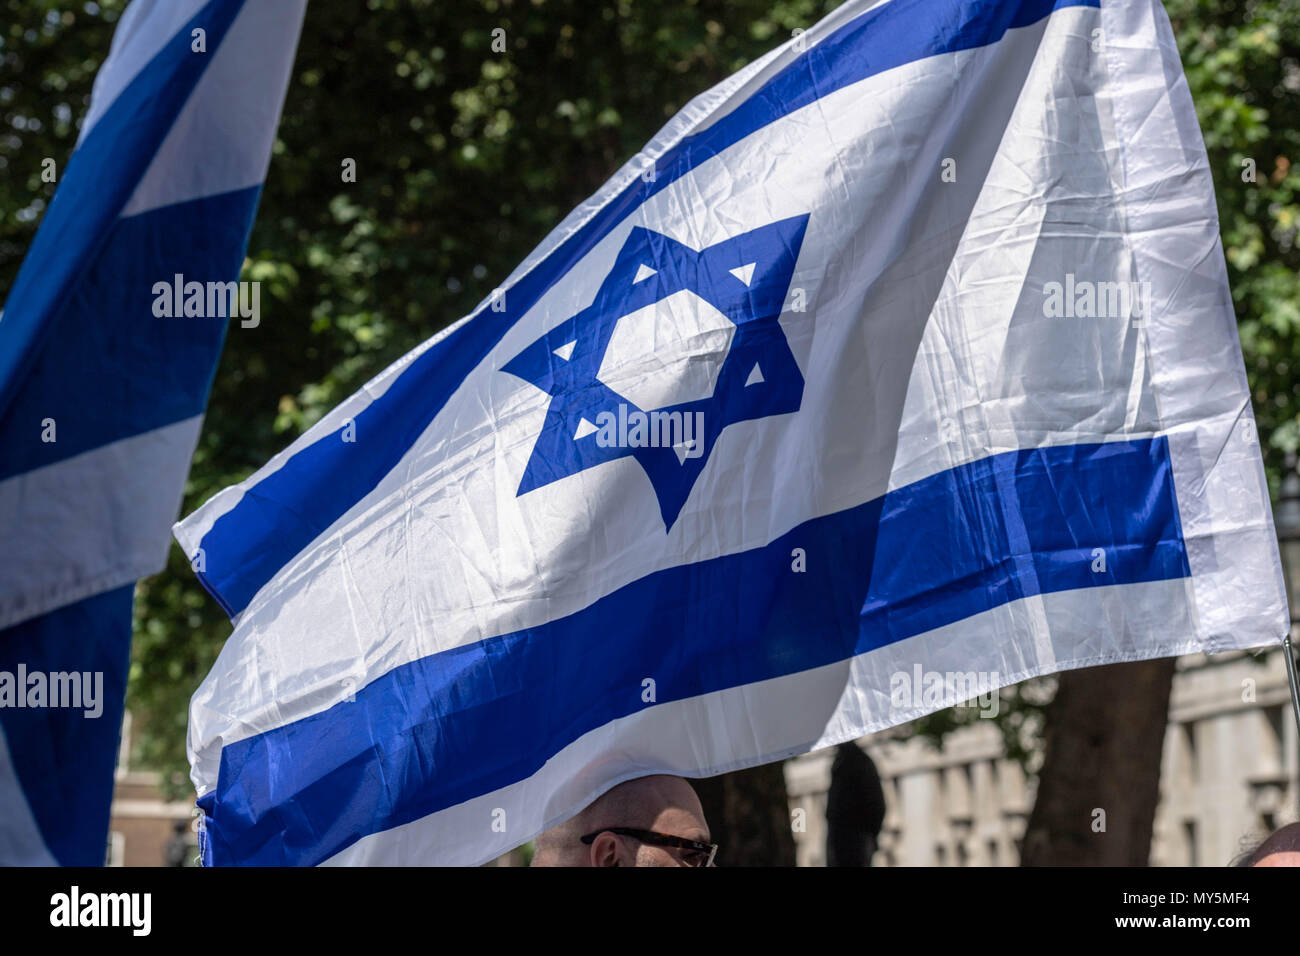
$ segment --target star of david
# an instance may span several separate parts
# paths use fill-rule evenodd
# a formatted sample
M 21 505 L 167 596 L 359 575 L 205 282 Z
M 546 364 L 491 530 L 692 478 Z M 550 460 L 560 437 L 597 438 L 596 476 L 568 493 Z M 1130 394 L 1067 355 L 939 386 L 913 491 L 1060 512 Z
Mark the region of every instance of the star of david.
M 809 217 L 805 215 L 767 224 L 698 251 L 648 228 L 634 227 L 590 305 L 544 334 L 502 367 L 552 396 L 516 495 L 520 496 L 589 468 L 624 457 L 634 457 L 651 482 L 667 530 L 675 523 L 724 428 L 739 422 L 799 411 L 805 383 L 779 322 Z M 635 412 L 692 415 L 702 427 L 689 446 L 611 445 L 597 424 Z

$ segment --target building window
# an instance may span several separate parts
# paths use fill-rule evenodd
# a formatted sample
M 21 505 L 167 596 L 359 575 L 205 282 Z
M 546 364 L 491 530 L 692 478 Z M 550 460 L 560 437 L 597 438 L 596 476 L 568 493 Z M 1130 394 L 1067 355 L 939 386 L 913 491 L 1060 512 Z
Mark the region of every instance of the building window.
M 1284 708 L 1280 705 L 1263 708 L 1265 727 L 1259 763 L 1265 773 L 1282 775 L 1285 767 L 1284 750 Z
M 1197 760 L 1196 737 L 1195 726 L 1191 721 L 1179 723 L 1181 735 L 1184 745 L 1184 751 L 1187 763 L 1187 779 L 1193 783 L 1199 779 Z
M 105 865 L 109 867 L 121 867 L 125 865 L 125 835 L 118 831 L 110 831 L 108 840 Z
M 130 764 L 130 750 L 132 731 L 132 716 L 130 711 L 124 711 L 119 741 L 119 751 L 115 775 L 119 779 L 123 777 L 129 772 Z

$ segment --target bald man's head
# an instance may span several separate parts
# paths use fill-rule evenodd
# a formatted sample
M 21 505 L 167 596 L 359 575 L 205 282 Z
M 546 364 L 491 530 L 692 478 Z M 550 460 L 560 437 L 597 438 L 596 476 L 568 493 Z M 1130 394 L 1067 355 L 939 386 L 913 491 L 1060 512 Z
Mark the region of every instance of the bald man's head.
M 1300 866 L 1300 823 L 1292 823 L 1277 830 L 1266 839 L 1246 859 L 1242 865 L 1250 867 L 1291 867 Z
M 632 837 L 610 833 L 608 828 L 633 828 L 705 843 L 709 842 L 710 835 L 698 797 L 684 778 L 666 775 L 653 775 L 621 783 L 608 791 L 570 820 L 547 831 L 537 838 L 532 866 L 675 866 L 690 865 L 691 854 L 678 848 L 655 846 Z M 581 836 L 598 834 L 590 845 L 581 843 Z

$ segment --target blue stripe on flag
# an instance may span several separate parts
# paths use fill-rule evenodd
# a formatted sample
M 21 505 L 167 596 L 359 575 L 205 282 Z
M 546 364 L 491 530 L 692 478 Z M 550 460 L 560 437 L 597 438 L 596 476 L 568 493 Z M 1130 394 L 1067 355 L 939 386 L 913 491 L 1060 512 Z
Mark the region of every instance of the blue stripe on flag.
M 973 2 L 921 0 L 894 0 L 849 22 L 781 71 L 753 96 L 707 129 L 688 137 L 658 162 L 654 180 L 643 188 L 630 190 L 634 207 L 712 157 L 770 123 L 855 82 L 925 58 L 985 46 L 998 41 L 1007 30 L 1032 25 L 1060 8 L 1075 6 L 1099 7 L 1099 0 L 1023 0 L 1019 3 L 991 0 Z
M 5 437 L 6 454 L 0 464 L 0 480 L 198 415 L 204 410 L 229 319 L 153 316 L 154 283 L 172 283 L 176 272 L 190 280 L 224 282 L 238 278 L 262 187 L 256 187 L 169 206 L 118 221 L 109 231 L 109 240 L 58 318 L 57 347 L 45 348 L 31 366 L 26 383 L 0 417 L 0 435 Z M 38 441 L 40 423 L 47 417 L 57 422 L 57 442 Z
M 72 157 L 5 304 L 0 330 L 0 416 L 4 413 L 34 367 L 37 354 L 58 328 L 65 337 L 81 334 L 58 320 L 111 235 L 111 227 L 129 200 L 240 9 L 245 0 L 212 0 L 146 65 L 106 111 Z M 206 29 L 210 53 L 198 56 L 191 51 L 191 29 Z
M 854 509 L 809 521 L 763 548 L 653 573 L 560 620 L 431 656 L 396 668 L 355 693 L 355 700 L 223 748 L 217 789 L 198 800 L 207 814 L 212 862 L 247 864 L 317 864 L 367 834 L 392 828 L 524 779 L 579 736 L 644 707 L 638 696 L 643 677 L 654 676 L 660 702 L 678 700 L 831 664 L 1032 595 L 1099 586 L 1176 579 L 1189 574 L 1165 437 L 1010 452 L 941 472 Z M 793 548 L 806 551 L 807 572 L 791 572 Z M 1106 570 L 1093 572 L 1095 548 L 1105 550 Z
M 735 111 L 711 127 L 683 141 L 660 160 L 655 180 L 648 184 L 639 178 L 509 290 L 503 312 L 485 311 L 416 358 L 376 400 L 355 417 L 355 430 L 365 440 L 365 455 L 328 434 L 295 454 L 277 471 L 264 477 L 234 508 L 216 520 L 201 542 L 207 571 L 198 575 L 207 589 L 231 616 L 244 610 L 255 594 L 288 562 L 382 481 L 468 376 L 516 321 L 607 235 L 650 196 L 725 149 L 786 114 L 844 86 L 921 58 L 985 46 L 999 40 L 1009 28 L 1031 25 L 1062 6 L 1097 6 L 1098 0 L 894 0 L 851 21 L 790 64 Z
M 18 707 L 10 703 L 0 708 L 0 721 L 15 772 L 48 850 L 62 866 L 101 866 L 105 863 L 106 843 L 129 665 L 133 584 L 55 610 L 0 632 L 0 670 L 16 677 L 20 663 L 27 673 L 73 672 L 102 674 L 102 713 L 96 717 L 87 717 L 84 708 Z

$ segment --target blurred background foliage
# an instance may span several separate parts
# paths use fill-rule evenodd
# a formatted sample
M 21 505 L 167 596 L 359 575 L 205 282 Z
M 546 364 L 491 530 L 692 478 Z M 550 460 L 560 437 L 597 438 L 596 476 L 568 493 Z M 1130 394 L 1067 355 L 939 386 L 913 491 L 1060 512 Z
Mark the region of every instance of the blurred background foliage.
M 187 514 L 221 488 L 244 478 L 392 360 L 477 306 L 568 212 L 641 147 L 688 100 L 826 14 L 834 0 L 457 0 L 373 0 L 333 3 L 311 3 L 243 277 L 262 282 L 262 323 L 254 330 L 231 325 L 182 508 Z M 1166 0 L 1204 132 L 1216 183 L 1226 255 L 1269 473 L 1275 477 L 1283 449 L 1300 445 L 1300 411 L 1292 371 L 1300 366 L 1300 252 L 1297 248 L 1300 131 L 1300 0 Z M 63 170 L 124 1 L 0 0 L 0 302 L 6 295 L 55 186 L 41 181 L 42 160 L 52 157 Z M 129 701 L 138 734 L 136 760 L 167 772 L 172 794 L 188 791 L 183 748 L 188 700 L 230 632 L 228 621 L 197 583 L 175 545 L 166 571 L 139 584 Z M 999 720 L 1011 754 L 1031 763 L 1046 686 L 1012 695 Z M 971 708 L 940 712 L 915 727 L 934 741 L 978 712 Z M 343 160 L 356 160 L 356 183 L 342 182 Z M 496 29 L 504 30 L 505 52 L 492 49 Z

